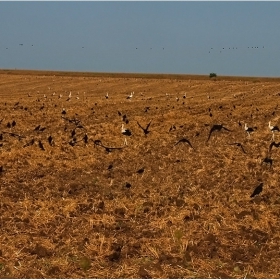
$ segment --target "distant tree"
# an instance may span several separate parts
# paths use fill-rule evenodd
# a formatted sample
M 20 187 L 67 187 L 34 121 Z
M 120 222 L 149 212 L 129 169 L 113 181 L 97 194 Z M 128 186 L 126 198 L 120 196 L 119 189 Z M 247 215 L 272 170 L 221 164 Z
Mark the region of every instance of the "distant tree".
M 216 78 L 217 76 L 217 74 L 215 73 L 210 73 L 209 76 L 211 78 Z

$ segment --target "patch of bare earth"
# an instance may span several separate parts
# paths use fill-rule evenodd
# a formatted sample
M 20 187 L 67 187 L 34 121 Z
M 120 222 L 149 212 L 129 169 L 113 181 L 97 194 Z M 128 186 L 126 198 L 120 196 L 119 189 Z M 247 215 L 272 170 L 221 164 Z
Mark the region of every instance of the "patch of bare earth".
M 0 202 L 0 278 L 249 278 L 279 278 L 280 243 L 279 150 L 275 147 L 268 151 L 272 136 L 267 123 L 279 124 L 279 79 L 219 77 L 215 80 L 200 76 L 104 74 L 29 72 L 1 71 L 0 76 Z M 207 142 L 211 126 L 222 123 L 228 130 L 214 131 Z M 257 128 L 249 138 L 244 130 L 244 123 Z M 250 199 L 251 193 L 263 181 L 263 191 Z M 124 136 L 121 132 L 122 123 L 132 132 L 132 136 Z M 150 121 L 149 133 L 145 134 L 138 124 L 145 128 Z M 273 161 L 272 166 L 262 161 L 269 156 Z M 192 146 L 183 141 L 175 145 L 182 138 L 188 139 Z M 232 143 L 241 143 L 246 153 L 238 146 Z M 275 132 L 275 142 L 280 141 L 279 136 Z M 134 96 L 127 100 L 132 91 Z M 67 114 L 61 114 L 63 107 Z

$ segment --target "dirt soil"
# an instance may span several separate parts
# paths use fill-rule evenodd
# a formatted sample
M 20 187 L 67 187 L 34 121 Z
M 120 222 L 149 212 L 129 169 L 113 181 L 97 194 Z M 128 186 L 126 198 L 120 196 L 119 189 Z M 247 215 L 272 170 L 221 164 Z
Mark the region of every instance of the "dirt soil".
M 280 278 L 280 190 L 279 186 L 280 150 L 276 145 L 269 150 L 273 135 L 268 126 L 269 120 L 274 125 L 280 125 L 280 79 L 228 77 L 218 77 L 212 80 L 207 76 L 50 72 L 2 70 L 0 77 L 0 278 Z M 130 136 L 123 135 L 121 131 L 122 124 L 132 132 Z M 255 130 L 250 136 L 244 129 L 245 122 Z M 263 191 L 252 197 L 253 192 L 263 182 Z M 221 124 L 227 129 L 219 127 L 210 134 L 211 127 Z M 150 123 L 147 135 L 138 124 L 144 128 Z M 275 131 L 275 142 L 280 141 L 280 136 Z M 133 98 L 127 98 L 133 92 Z

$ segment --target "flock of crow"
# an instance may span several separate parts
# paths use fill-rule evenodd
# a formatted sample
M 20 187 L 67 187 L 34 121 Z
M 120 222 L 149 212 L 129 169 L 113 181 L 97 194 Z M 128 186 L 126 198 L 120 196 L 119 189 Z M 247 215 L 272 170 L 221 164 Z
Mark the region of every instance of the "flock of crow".
M 121 126 L 120 133 L 124 136 L 124 145 L 120 147 L 115 147 L 104 145 L 100 139 L 93 140 L 88 137 L 87 130 L 80 120 L 75 117 L 68 117 L 67 111 L 64 107 L 61 112 L 61 119 L 67 123 L 72 125 L 72 127 L 68 144 L 73 147 L 81 142 L 87 145 L 90 140 L 92 141 L 95 147 L 101 147 L 108 153 L 109 153 L 115 150 L 120 150 L 126 148 L 128 144 L 126 138 L 132 136 L 133 134 L 131 130 L 124 126 L 129 123 L 127 116 L 119 111 L 117 112 L 120 117 L 122 117 L 123 124 Z M 19 141 L 25 140 L 25 143 L 21 146 L 24 148 L 37 144 L 42 151 L 45 151 L 45 144 L 40 137 L 36 137 L 36 133 L 40 133 L 46 130 L 46 127 L 39 125 L 35 126 L 33 130 L 35 135 L 31 137 L 14 131 L 17 124 L 15 120 L 6 123 L 6 129 L 0 132 L 0 149 L 4 144 L 5 136 L 18 138 Z M 272 141 L 268 149 L 269 155 L 262 161 L 272 166 L 272 160 L 269 156 L 273 147 L 280 148 L 280 142 L 277 144 L 274 140 L 274 136 L 275 132 L 279 132 L 280 130 L 278 126 L 272 126 L 270 121 L 268 126 L 272 134 Z M 214 132 L 218 132 L 222 130 L 229 132 L 233 131 L 221 124 L 215 124 L 210 128 L 206 143 L 210 140 Z M 151 120 L 145 125 L 136 122 L 139 128 L 143 133 L 146 138 L 150 132 L 150 127 L 152 122 Z M 195 149 L 190 140 L 185 137 L 183 137 L 174 144 L 174 147 L 181 143 L 185 143 L 189 145 L 191 149 L 195 150 Z M 245 122 L 244 129 L 250 139 L 252 133 L 255 132 L 256 128 L 250 127 L 249 128 Z M 261 193 L 263 188 L 263 183 L 261 183 L 254 191 L 251 195 L 251 198 Z M 46 140 L 50 147 L 55 147 L 55 140 L 52 135 L 49 135 Z M 246 155 L 246 152 L 242 144 L 238 142 L 229 143 L 229 145 L 234 145 L 241 148 L 242 152 Z M 133 98 L 134 92 L 133 92 L 125 98 L 130 100 Z M 3 174 L 5 170 L 3 166 L 0 166 L 0 174 Z M 176 129 L 175 125 L 171 125 L 169 132 Z M 109 100 L 108 92 L 104 97 Z M 0 121 L 0 125 L 3 125 L 4 118 Z M 15 105 L 19 105 L 18 101 Z M 239 121 L 239 125 L 242 126 L 242 125 Z M 185 94 L 183 98 L 186 98 Z

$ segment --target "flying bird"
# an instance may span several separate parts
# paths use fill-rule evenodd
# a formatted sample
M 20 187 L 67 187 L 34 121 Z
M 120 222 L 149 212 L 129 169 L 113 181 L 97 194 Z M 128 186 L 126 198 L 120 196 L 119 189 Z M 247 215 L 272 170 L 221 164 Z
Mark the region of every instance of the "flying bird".
M 252 198 L 257 195 L 261 193 L 263 189 L 263 183 L 259 183 L 261 184 L 257 186 L 253 192 L 250 197 Z
M 217 130 L 217 131 L 221 131 L 219 130 L 223 129 L 230 132 L 232 131 L 228 129 L 221 124 L 214 124 L 211 129 L 209 133 L 209 134 L 208 138 L 206 142 L 208 142 L 210 138 L 212 133 Z
M 194 149 L 192 145 L 188 139 L 184 138 L 183 138 L 179 140 L 174 146 L 178 145 L 180 142 L 189 144 L 189 146 L 193 149 Z
M 242 144 L 237 142 L 233 143 L 228 144 L 230 145 L 235 145 L 239 147 L 241 147 L 242 151 L 245 153 L 246 153 Z
M 138 126 L 142 129 L 145 135 L 145 136 L 149 133 L 151 132 L 148 130 L 151 123 L 151 121 L 147 124 L 146 128 L 143 128 L 137 120 L 137 122 Z

